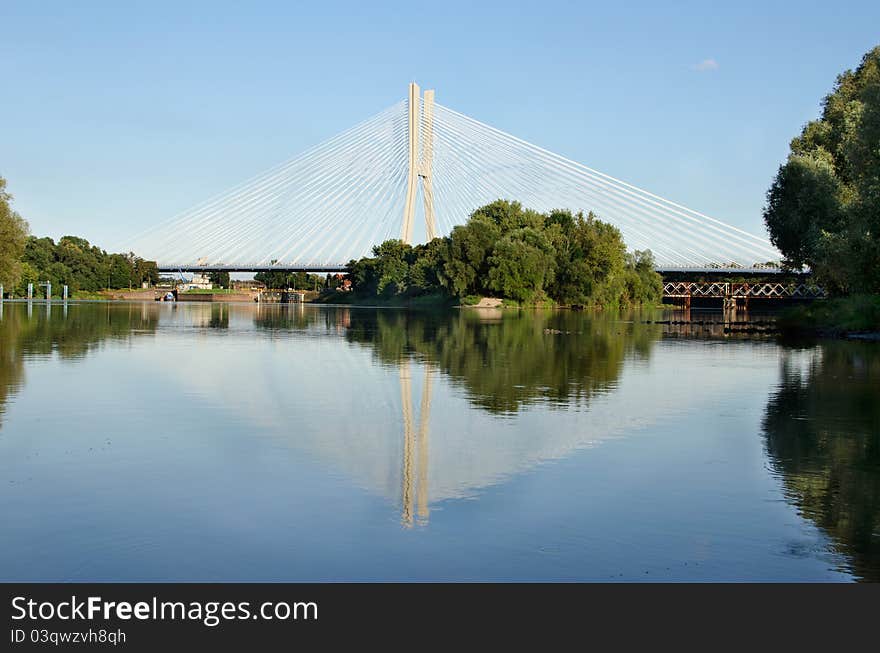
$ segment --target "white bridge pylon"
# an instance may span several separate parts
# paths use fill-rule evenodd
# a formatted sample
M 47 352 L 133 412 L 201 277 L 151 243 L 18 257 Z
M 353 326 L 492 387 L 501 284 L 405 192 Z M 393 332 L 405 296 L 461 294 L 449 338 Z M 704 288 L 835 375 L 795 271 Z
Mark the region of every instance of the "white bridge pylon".
M 520 201 L 526 207 L 544 212 L 556 209 L 590 212 L 620 228 L 629 250 L 652 250 L 659 270 L 714 270 L 723 269 L 775 271 L 780 255 L 767 240 L 548 151 L 436 103 L 432 89 L 423 94 L 413 82 L 407 99 L 293 158 L 125 242 L 125 250 L 158 262 L 161 269 L 197 270 L 201 268 L 240 270 L 273 268 L 323 270 L 341 269 L 349 260 L 370 254 L 373 246 L 395 237 L 413 244 L 448 234 L 454 226 L 464 223 L 474 209 L 500 198 Z

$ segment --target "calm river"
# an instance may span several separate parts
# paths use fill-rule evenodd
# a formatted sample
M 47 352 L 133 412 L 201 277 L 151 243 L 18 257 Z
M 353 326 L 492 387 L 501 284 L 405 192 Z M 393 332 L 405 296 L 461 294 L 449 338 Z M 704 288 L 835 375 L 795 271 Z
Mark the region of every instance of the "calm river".
M 0 580 L 425 580 L 825 581 L 880 580 L 880 344 L 833 341 L 786 346 L 769 337 L 725 335 L 720 328 L 645 324 L 660 313 L 611 317 L 589 313 L 456 310 L 438 313 L 290 305 L 70 303 L 6 303 L 0 321 Z M 721 315 L 692 313 L 692 319 L 717 319 Z

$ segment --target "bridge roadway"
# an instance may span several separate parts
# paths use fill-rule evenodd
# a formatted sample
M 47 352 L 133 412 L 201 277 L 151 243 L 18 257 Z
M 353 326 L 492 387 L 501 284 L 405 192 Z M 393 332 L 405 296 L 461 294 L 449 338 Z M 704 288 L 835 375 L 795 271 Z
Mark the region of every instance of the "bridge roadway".
M 313 264 L 291 265 L 280 264 L 270 265 L 261 264 L 249 265 L 202 265 L 196 264 L 168 265 L 164 264 L 158 266 L 158 272 L 163 273 L 194 272 L 202 273 L 223 272 L 236 273 L 279 272 L 308 272 L 312 273 L 345 272 L 346 268 L 345 264 Z M 659 274 L 708 274 L 728 276 L 762 276 L 783 274 L 782 270 L 775 267 L 733 268 L 676 268 L 665 267 L 655 269 Z
M 245 265 L 209 265 L 203 266 L 190 264 L 178 266 L 160 265 L 157 270 L 161 273 L 174 273 L 183 272 L 206 273 L 218 272 L 241 273 L 274 272 L 294 272 L 327 273 L 346 272 L 346 265 L 255 265 L 251 266 Z

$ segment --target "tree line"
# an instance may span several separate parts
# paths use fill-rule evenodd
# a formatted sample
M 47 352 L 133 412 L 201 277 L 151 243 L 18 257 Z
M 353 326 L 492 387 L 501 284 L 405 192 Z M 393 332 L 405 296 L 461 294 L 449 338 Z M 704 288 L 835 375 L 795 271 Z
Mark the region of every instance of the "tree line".
M 413 297 L 432 294 L 467 299 L 473 296 L 490 296 L 508 299 L 521 303 L 554 303 L 563 305 L 614 306 L 660 302 L 662 295 L 662 281 L 655 269 L 651 251 L 628 253 L 620 232 L 616 227 L 598 220 L 595 215 L 559 210 L 543 213 L 525 208 L 518 202 L 500 199 L 474 211 L 464 225 L 456 226 L 448 236 L 434 239 L 423 245 L 411 246 L 399 240 L 389 240 L 373 248 L 373 256 L 351 261 L 346 268 L 356 294 L 369 297 Z
M 64 236 L 56 242 L 50 237 L 38 238 L 29 234 L 29 225 L 11 206 L 12 197 L 6 190 L 6 181 L 0 176 L 0 282 L 4 287 L 4 292 L 22 296 L 26 294 L 28 284 L 51 283 L 55 295 L 61 295 L 63 285 L 67 285 L 70 292 L 95 292 L 105 288 L 118 289 L 141 286 L 142 282 L 157 283 L 159 276 L 156 262 L 144 260 L 133 253 L 109 253 L 80 237 Z
M 338 282 L 333 275 L 329 274 L 325 276 L 299 271 L 288 271 L 277 270 L 273 271 L 262 271 L 255 274 L 254 279 L 265 284 L 267 288 L 279 289 L 312 290 L 320 291 L 328 288 L 332 289 L 338 287 Z

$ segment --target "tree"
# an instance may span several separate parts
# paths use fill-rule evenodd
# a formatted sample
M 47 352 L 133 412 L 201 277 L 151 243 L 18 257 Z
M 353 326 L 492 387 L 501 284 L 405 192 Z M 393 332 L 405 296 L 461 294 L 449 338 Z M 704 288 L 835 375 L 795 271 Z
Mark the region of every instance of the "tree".
M 401 240 L 389 240 L 372 248 L 377 261 L 375 271 L 377 278 L 376 292 L 380 294 L 387 292 L 393 294 L 406 290 L 409 268 L 408 260 L 412 251 L 412 247 Z
M 789 158 L 780 168 L 768 192 L 764 216 L 772 241 L 784 256 L 786 265 L 793 268 L 809 266 L 820 281 L 834 293 L 880 292 L 880 136 L 880 46 L 866 53 L 857 69 L 840 74 L 832 92 L 824 99 L 822 117 L 806 125 L 799 136 L 791 141 Z
M 471 218 L 481 217 L 491 221 L 499 227 L 502 233 L 507 233 L 514 230 L 529 227 L 536 229 L 542 229 L 546 218 L 542 213 L 529 209 L 524 209 L 519 202 L 500 199 L 473 211 Z
M 223 288 L 230 288 L 230 273 L 223 271 L 216 271 L 208 273 L 208 280 L 214 285 Z
M 29 231 L 27 222 L 16 212 L 11 207 L 12 195 L 6 191 L 6 180 L 0 176 L 0 283 L 6 289 L 10 290 L 18 284 L 22 271 L 21 261 Z
M 545 234 L 533 227 L 525 227 L 511 232 L 499 240 L 494 247 L 492 256 L 488 259 L 489 265 L 488 286 L 502 295 L 523 302 L 539 298 L 544 295 L 544 290 L 554 277 L 556 251 Z
M 626 289 L 625 302 L 629 304 L 656 304 L 662 300 L 663 290 L 663 284 L 661 276 L 655 270 L 655 262 L 651 250 L 637 251 L 627 255 L 626 271 L 624 276 Z
M 135 274 L 139 285 L 145 282 L 151 285 L 156 285 L 159 281 L 159 273 L 157 263 L 154 261 L 149 261 L 136 257 L 134 264 Z
M 267 288 L 273 289 L 287 288 L 288 284 L 287 273 L 283 271 L 274 270 L 272 271 L 262 271 L 255 274 L 254 278 L 255 280 L 265 284 Z
M 110 288 L 123 288 L 131 286 L 135 283 L 133 266 L 130 260 L 126 255 L 120 254 L 112 254 L 107 257 L 108 276 Z
M 500 237 L 502 232 L 495 220 L 478 210 L 471 217 L 465 225 L 456 226 L 450 235 L 448 246 L 448 256 L 444 262 L 443 273 L 447 283 L 447 288 L 454 294 L 461 296 L 467 294 L 479 293 L 485 289 L 484 284 L 488 278 L 488 260 L 495 243 Z
M 839 231 L 845 218 L 841 200 L 842 186 L 835 172 L 831 154 L 821 148 L 801 154 L 792 154 L 785 165 L 781 167 L 768 193 L 765 219 L 774 245 L 785 254 L 787 265 L 797 268 L 813 263 L 823 234 Z
M 564 304 L 590 304 L 609 305 L 624 302 L 624 273 L 626 261 L 626 248 L 619 230 L 612 225 L 599 221 L 592 212 L 585 216 L 580 213 L 574 216 L 564 211 L 556 211 L 551 215 L 550 226 L 558 254 L 558 268 L 555 282 L 550 291 L 551 297 Z
M 446 288 L 448 281 L 443 273 L 445 263 L 448 259 L 448 240 L 443 238 L 436 238 L 423 245 L 413 248 L 412 259 L 409 270 L 409 291 L 418 293 L 441 292 Z

